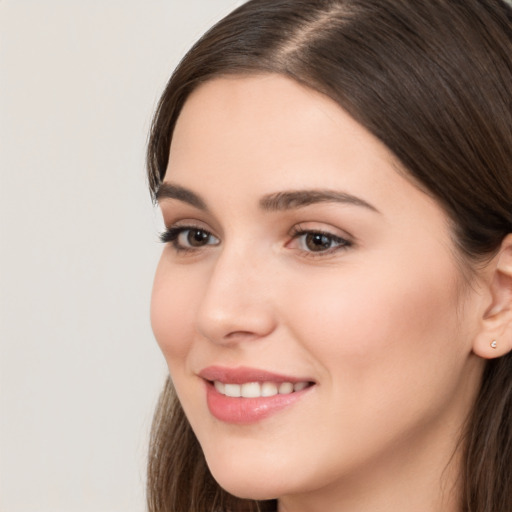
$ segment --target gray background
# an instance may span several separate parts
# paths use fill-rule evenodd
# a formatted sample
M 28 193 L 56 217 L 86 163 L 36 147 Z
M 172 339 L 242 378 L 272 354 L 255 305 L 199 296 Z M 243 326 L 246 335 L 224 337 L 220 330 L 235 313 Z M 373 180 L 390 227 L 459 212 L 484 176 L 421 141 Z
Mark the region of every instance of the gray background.
M 160 225 L 159 215 L 151 205 L 144 173 L 144 151 L 151 113 L 171 71 L 190 44 L 212 23 L 241 1 L 223 0 L 1 0 L 0 5 L 0 512 L 132 512 L 144 510 L 144 470 L 148 430 L 157 396 L 167 370 L 154 341 L 149 324 L 149 302 L 153 271 L 160 251 L 157 235 Z

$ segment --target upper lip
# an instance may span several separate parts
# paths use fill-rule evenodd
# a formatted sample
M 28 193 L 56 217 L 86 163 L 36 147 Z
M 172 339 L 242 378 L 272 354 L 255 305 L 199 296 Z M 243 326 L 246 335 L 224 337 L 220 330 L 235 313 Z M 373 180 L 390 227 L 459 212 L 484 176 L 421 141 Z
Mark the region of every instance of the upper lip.
M 200 371 L 198 375 L 202 378 L 209 381 L 219 381 L 225 383 L 241 384 L 251 382 L 274 382 L 278 383 L 287 382 L 295 383 L 302 382 L 312 382 L 312 379 L 299 377 L 288 376 L 260 369 L 241 366 L 233 368 L 220 366 L 208 366 Z

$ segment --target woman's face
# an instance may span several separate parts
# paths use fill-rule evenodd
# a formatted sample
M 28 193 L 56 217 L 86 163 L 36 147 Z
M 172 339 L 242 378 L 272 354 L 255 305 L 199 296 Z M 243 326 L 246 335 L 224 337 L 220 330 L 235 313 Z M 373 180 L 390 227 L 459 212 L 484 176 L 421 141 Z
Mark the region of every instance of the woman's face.
M 188 98 L 175 129 L 166 176 L 158 198 L 168 230 L 152 293 L 152 324 L 156 338 L 165 356 L 177 393 L 216 480 L 231 493 L 244 497 L 265 498 L 317 495 L 357 482 L 359 478 L 382 483 L 399 475 L 414 478 L 416 465 L 426 471 L 446 466 L 479 382 L 481 364 L 471 352 L 471 341 L 476 331 L 477 290 L 463 285 L 447 218 L 439 206 L 405 178 L 392 154 L 330 99 L 277 75 L 215 79 L 203 85 Z

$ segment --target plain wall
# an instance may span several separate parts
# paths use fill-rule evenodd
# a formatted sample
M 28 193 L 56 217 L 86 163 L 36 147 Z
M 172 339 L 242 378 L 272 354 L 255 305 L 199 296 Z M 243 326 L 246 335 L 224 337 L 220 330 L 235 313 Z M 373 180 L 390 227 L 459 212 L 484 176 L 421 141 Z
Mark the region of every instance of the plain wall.
M 150 202 L 144 170 L 144 153 L 149 124 L 156 101 L 179 58 L 206 28 L 240 2 L 229 0 L 0 0 L 0 512 L 139 512 L 144 510 L 144 476 L 147 440 L 152 411 L 167 371 L 152 335 L 149 320 L 149 303 L 153 272 L 161 249 L 157 235 L 160 225 L 159 215 Z

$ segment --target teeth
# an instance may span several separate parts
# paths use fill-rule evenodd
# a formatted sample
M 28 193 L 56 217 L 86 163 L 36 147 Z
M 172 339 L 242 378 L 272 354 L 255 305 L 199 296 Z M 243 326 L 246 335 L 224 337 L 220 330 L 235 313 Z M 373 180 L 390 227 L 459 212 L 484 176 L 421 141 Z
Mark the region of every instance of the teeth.
M 269 382 L 264 382 L 261 387 L 261 396 L 266 397 L 274 396 L 274 395 L 278 394 L 278 388 L 276 384 L 277 383 Z
M 241 396 L 247 398 L 253 398 L 261 396 L 261 389 L 260 384 L 256 382 L 251 382 L 253 383 L 245 383 L 241 385 Z
M 293 387 L 294 391 L 300 391 L 306 388 L 308 384 L 307 382 L 297 382 L 299 383 L 295 383 Z
M 224 386 L 224 394 L 229 397 L 240 397 L 241 395 L 241 386 L 237 384 L 227 384 L 227 382 Z
M 257 382 L 252 382 L 241 384 L 237 384 L 223 383 L 219 381 L 214 381 L 214 387 L 219 393 L 230 397 L 242 397 L 247 398 L 270 397 L 278 394 L 288 394 L 302 390 L 308 387 L 308 382 L 299 382 L 294 384 L 290 382 L 283 382 L 279 384 L 272 382 L 265 382 L 261 383 Z
M 293 384 L 289 382 L 284 382 L 280 384 L 279 389 L 279 394 L 289 394 L 293 392 Z

